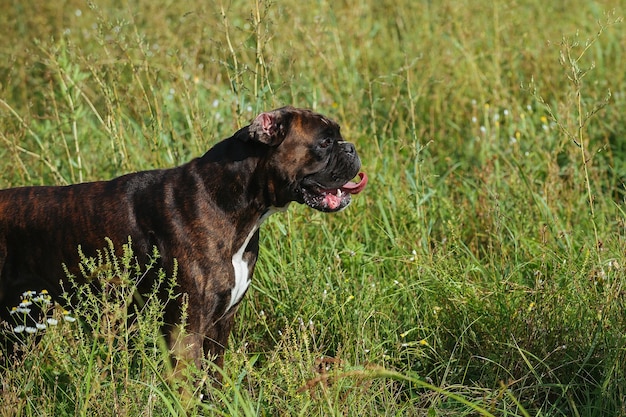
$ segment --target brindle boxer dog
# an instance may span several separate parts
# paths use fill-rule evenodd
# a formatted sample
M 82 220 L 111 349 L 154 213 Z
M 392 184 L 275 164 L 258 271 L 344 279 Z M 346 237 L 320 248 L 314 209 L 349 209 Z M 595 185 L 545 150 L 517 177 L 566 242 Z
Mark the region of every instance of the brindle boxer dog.
M 262 113 L 251 123 L 216 145 L 204 155 L 176 168 L 133 173 L 112 180 L 64 186 L 40 186 L 0 190 L 0 315 L 9 320 L 9 308 L 18 305 L 23 291 L 47 289 L 53 297 L 61 294 L 60 282 L 66 279 L 65 264 L 73 275 L 79 277 L 78 245 L 87 256 L 106 246 L 105 237 L 120 247 L 131 238 L 135 255 L 150 254 L 155 246 L 160 254 L 160 267 L 172 272 L 176 259 L 178 267 L 177 282 L 179 292 L 188 295 L 188 320 L 186 330 L 184 359 L 200 365 L 205 355 L 215 358 L 218 366 L 223 366 L 223 354 L 238 306 L 249 286 L 258 253 L 259 227 L 270 214 L 287 208 L 290 202 L 295 201 L 325 212 L 339 211 L 350 203 L 351 195 L 363 191 L 368 178 L 359 171 L 361 165 L 354 146 L 343 140 L 337 123 L 321 115 L 308 110 L 286 107 Z M 181 307 L 180 297 L 175 301 L 169 301 L 165 310 L 165 335 L 171 348 L 176 338 L 171 329 L 180 321 Z M 145 277 L 140 284 L 140 291 L 149 291 L 152 283 Z M 361 179 L 358 183 L 350 181 L 358 174 Z

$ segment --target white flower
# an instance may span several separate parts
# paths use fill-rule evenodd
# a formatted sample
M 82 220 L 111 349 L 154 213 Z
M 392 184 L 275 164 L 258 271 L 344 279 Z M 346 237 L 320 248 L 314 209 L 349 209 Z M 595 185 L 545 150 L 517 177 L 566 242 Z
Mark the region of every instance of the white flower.
M 25 330 L 25 326 L 23 325 L 19 325 L 15 327 L 14 327 L 13 331 L 16 333 L 21 333 Z
M 75 318 L 68 315 L 64 315 L 63 318 L 66 322 L 75 322 L 76 320 Z
M 43 323 L 36 323 L 36 327 L 38 330 L 42 330 L 46 329 L 47 326 Z
M 33 334 L 37 332 L 37 329 L 35 327 L 27 326 L 26 328 L 25 326 L 25 331 L 30 334 Z
M 49 318 L 45 321 L 47 321 L 48 325 L 50 325 L 54 326 L 58 324 L 58 320 L 53 318 Z

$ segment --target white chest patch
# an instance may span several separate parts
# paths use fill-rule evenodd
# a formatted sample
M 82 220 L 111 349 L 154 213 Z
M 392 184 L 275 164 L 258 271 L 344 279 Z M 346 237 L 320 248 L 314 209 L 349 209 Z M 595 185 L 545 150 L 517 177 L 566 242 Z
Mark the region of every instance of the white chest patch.
M 235 280 L 234 286 L 231 290 L 231 295 L 229 303 L 225 311 L 229 311 L 233 306 L 239 302 L 247 290 L 250 284 L 250 272 L 248 262 L 243 259 L 244 252 L 250 241 L 263 222 L 273 213 L 286 210 L 287 206 L 280 208 L 272 207 L 259 219 L 247 236 L 242 245 L 232 257 L 232 262 Z

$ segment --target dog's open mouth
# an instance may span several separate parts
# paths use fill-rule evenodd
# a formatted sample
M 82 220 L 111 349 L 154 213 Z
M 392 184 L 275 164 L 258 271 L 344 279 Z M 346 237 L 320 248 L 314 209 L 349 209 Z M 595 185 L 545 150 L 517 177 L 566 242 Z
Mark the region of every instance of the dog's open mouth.
M 328 212 L 338 211 L 346 207 L 351 202 L 351 195 L 360 193 L 364 189 L 368 182 L 368 178 L 366 174 L 362 172 L 358 174 L 360 179 L 358 183 L 350 181 L 343 185 L 337 188 L 331 188 L 327 189 L 319 187 L 310 187 L 303 189 L 303 197 L 306 204 L 315 209 Z

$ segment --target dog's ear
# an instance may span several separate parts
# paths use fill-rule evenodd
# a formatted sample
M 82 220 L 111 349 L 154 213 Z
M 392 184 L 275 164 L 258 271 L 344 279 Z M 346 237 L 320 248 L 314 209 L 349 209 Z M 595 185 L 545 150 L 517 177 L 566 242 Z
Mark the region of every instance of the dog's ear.
M 278 146 L 284 139 L 288 129 L 288 125 L 291 120 L 291 108 L 286 107 L 268 112 L 264 112 L 258 115 L 249 127 L 249 131 L 251 139 L 270 146 Z

